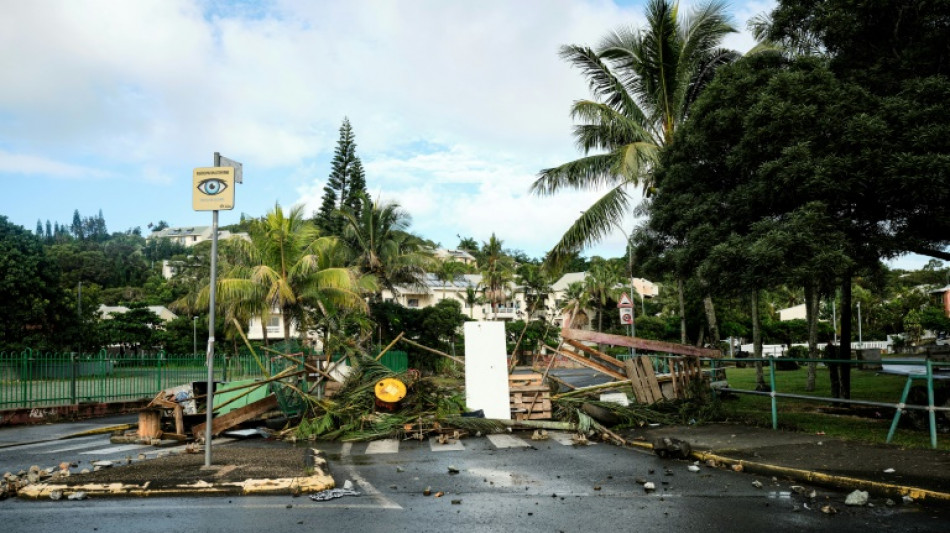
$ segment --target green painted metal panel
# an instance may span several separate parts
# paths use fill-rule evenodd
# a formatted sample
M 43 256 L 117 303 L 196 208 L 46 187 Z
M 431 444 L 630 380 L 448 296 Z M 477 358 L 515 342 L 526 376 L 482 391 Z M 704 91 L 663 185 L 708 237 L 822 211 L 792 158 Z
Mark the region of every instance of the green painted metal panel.
M 390 350 L 384 354 L 380 360 L 382 364 L 391 370 L 398 373 L 406 372 L 408 369 L 408 356 L 407 352 Z

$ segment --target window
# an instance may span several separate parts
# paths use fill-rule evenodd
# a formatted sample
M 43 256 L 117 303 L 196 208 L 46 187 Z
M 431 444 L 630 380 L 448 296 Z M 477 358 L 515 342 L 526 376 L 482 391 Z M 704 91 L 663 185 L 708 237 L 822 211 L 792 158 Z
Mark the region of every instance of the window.
M 419 307 L 419 302 L 418 298 L 411 298 L 407 299 L 407 307 L 411 308 L 415 308 Z
M 267 331 L 270 335 L 270 333 L 279 333 L 281 324 L 279 316 L 269 316 L 267 323 Z

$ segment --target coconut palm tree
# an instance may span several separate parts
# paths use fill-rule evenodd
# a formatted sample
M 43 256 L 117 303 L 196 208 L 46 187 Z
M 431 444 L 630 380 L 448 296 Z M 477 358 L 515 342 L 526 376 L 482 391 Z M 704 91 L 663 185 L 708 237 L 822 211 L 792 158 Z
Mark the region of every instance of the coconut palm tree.
M 239 241 L 235 266 L 218 283 L 218 292 L 225 309 L 243 307 L 265 320 L 271 310 L 277 310 L 283 317 L 284 340 L 289 343 L 291 325 L 295 323 L 300 331 L 305 330 L 306 311 L 331 305 L 349 308 L 365 308 L 365 303 L 361 296 L 369 280 L 359 278 L 355 270 L 343 266 L 344 251 L 335 237 L 320 237 L 314 224 L 303 215 L 303 206 L 299 205 L 286 212 L 277 204 L 265 217 L 251 221 L 249 229 L 250 241 Z
M 594 99 L 575 101 L 570 114 L 579 123 L 574 130 L 574 138 L 585 156 L 560 166 L 542 170 L 530 189 L 538 195 L 552 195 L 565 188 L 586 190 L 607 188 L 607 192 L 575 221 L 548 255 L 548 262 L 556 266 L 578 251 L 597 242 L 610 232 L 613 222 L 631 211 L 630 189 L 639 186 L 649 196 L 655 186 L 652 176 L 659 150 L 672 142 L 676 127 L 687 119 L 690 106 L 720 65 L 733 61 L 739 54 L 719 47 L 725 35 L 735 31 L 728 21 L 724 3 L 714 0 L 697 7 L 685 16 L 678 10 L 678 2 L 651 0 L 646 9 L 647 25 L 642 29 L 621 29 L 607 35 L 597 49 L 575 45 L 563 46 L 559 55 L 580 69 L 588 81 Z
M 513 273 L 514 265 L 512 259 L 504 253 L 502 246 L 503 242 L 493 233 L 488 242 L 483 243 L 482 251 L 483 261 L 481 267 L 483 294 L 486 300 L 492 304 L 493 318 L 497 320 L 498 304 L 506 301 L 509 297 L 508 286 L 513 279 Z
M 379 285 L 375 297 L 380 300 L 382 289 L 387 289 L 398 295 L 397 285 L 401 284 L 419 286 L 423 285 L 425 273 L 436 264 L 433 255 L 427 251 L 422 240 L 406 231 L 411 223 L 411 216 L 395 202 L 382 203 L 377 199 L 371 203 L 368 198 L 363 198 L 363 210 L 358 213 L 346 207 L 341 211 L 344 225 L 342 239 L 353 254 L 353 262 L 360 272 L 373 276 Z
M 461 262 L 453 260 L 445 260 L 438 263 L 435 273 L 436 277 L 442 282 L 442 299 L 445 299 L 446 289 L 448 282 L 455 282 L 462 274 L 466 272 L 466 265 Z
M 584 281 L 586 290 L 598 308 L 598 331 L 602 331 L 603 316 L 609 299 L 615 297 L 618 285 L 622 284 L 623 275 L 619 264 L 613 263 L 596 256 L 592 261 Z

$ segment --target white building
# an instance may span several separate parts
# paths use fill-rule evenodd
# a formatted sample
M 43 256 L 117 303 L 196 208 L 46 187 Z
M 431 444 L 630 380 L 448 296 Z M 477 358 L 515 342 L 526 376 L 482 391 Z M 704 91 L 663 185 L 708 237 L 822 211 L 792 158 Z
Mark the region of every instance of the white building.
M 173 242 L 188 247 L 190 247 L 204 241 L 211 240 L 212 236 L 211 226 L 191 226 L 187 227 L 168 228 L 161 230 L 152 232 L 147 236 L 147 240 L 162 238 L 168 238 Z M 249 234 L 243 232 L 233 233 L 227 230 L 218 229 L 218 240 L 224 240 L 237 237 L 249 240 Z

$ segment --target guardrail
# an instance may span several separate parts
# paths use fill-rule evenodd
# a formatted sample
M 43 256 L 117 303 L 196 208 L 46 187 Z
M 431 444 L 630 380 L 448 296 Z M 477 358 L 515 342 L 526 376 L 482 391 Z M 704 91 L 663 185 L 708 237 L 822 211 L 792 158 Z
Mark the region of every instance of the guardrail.
M 891 442 L 901 416 L 906 409 L 927 411 L 931 444 L 933 448 L 937 448 L 937 435 L 936 412 L 950 412 L 950 407 L 935 406 L 934 381 L 950 381 L 950 373 L 935 372 L 935 368 L 950 370 L 950 362 L 937 362 L 929 360 L 905 360 L 891 359 L 876 361 L 845 359 L 775 358 L 767 357 L 762 359 L 746 358 L 701 358 L 715 368 L 723 362 L 734 362 L 751 364 L 760 361 L 767 364 L 768 368 L 770 391 L 740 389 L 725 387 L 718 389 L 727 392 L 771 397 L 772 429 L 778 429 L 778 398 L 784 398 L 851 405 L 859 405 L 889 408 L 894 408 L 895 412 L 886 441 Z M 907 377 L 900 399 L 896 402 L 885 402 L 855 399 L 848 399 L 778 392 L 776 378 L 776 362 L 810 363 L 860 365 L 879 364 L 892 367 L 908 367 L 917 371 L 880 370 L 877 372 Z M 927 404 L 908 404 L 907 400 L 914 379 L 926 381 L 927 397 Z
M 27 349 L 21 352 L 0 352 L 0 409 L 46 407 L 76 404 L 82 402 L 100 402 L 133 400 L 153 397 L 159 390 L 193 381 L 203 381 L 207 379 L 206 355 L 173 355 L 162 352 L 155 355 L 143 356 L 133 355 L 119 356 L 102 351 L 89 354 L 62 352 L 40 352 Z M 215 378 L 223 381 L 254 378 L 264 376 L 265 372 L 251 354 L 228 356 L 217 353 L 214 364 Z

